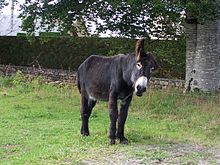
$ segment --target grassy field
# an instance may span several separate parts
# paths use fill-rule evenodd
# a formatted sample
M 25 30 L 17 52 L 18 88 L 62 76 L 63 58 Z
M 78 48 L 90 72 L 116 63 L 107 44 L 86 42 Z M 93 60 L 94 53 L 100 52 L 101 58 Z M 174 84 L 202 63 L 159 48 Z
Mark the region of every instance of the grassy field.
M 150 90 L 141 98 L 134 97 L 126 124 L 125 133 L 130 142 L 129 145 L 123 145 L 117 144 L 113 146 L 108 145 L 108 137 L 109 120 L 106 102 L 98 102 L 90 119 L 90 137 L 81 137 L 80 132 L 80 126 L 81 122 L 79 108 L 80 103 L 79 94 L 75 86 L 62 84 L 56 85 L 44 83 L 40 78 L 25 82 L 22 74 L 18 74 L 10 78 L 0 78 L 0 164 L 164 164 L 196 164 L 201 163 L 216 164 L 220 163 L 220 98 L 219 94 L 189 94 L 183 95 L 181 91 L 173 90 Z

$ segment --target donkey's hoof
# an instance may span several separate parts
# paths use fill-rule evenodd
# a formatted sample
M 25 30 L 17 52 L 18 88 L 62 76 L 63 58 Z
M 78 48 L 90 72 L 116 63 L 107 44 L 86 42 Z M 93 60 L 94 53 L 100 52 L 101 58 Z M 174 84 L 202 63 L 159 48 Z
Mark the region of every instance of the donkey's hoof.
M 110 139 L 109 143 L 110 145 L 114 145 L 116 142 L 116 140 L 114 139 Z
M 129 144 L 129 142 L 127 138 L 124 138 L 120 139 L 120 144 Z
M 80 134 L 83 136 L 89 136 L 89 133 L 82 133 L 84 134 Z
M 89 132 L 83 131 L 81 131 L 81 135 L 84 136 L 89 136 Z

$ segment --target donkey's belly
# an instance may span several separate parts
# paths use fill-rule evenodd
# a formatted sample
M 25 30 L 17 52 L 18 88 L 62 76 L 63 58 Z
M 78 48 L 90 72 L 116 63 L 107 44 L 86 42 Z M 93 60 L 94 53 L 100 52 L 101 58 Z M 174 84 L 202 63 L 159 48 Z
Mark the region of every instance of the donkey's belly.
M 91 88 L 87 91 L 89 98 L 93 100 L 97 100 L 108 101 L 109 97 L 109 94 L 110 88 L 108 87 L 103 88 L 103 86 L 98 86 L 94 88 Z M 133 91 L 133 88 L 129 86 L 130 87 L 126 86 L 125 90 L 124 88 L 118 91 L 118 99 L 121 99 L 122 100 L 127 97 L 131 95 L 132 95 Z
M 90 99 L 95 100 L 109 101 L 108 100 L 108 96 L 109 96 L 108 92 L 100 91 L 94 91 L 92 92 L 91 92 L 88 94 Z
M 108 85 L 104 85 L 100 84 L 98 85 L 94 85 L 92 86 L 88 89 L 87 90 L 88 95 L 90 99 L 95 100 L 99 100 L 108 101 L 109 95 L 109 87 Z

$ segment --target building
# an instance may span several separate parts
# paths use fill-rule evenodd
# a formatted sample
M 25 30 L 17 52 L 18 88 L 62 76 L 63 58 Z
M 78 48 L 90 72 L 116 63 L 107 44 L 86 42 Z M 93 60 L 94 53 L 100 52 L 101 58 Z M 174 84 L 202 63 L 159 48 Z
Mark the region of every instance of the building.
M 19 16 L 15 15 L 12 23 L 11 19 L 11 16 L 9 15 L 0 15 L 0 36 L 16 36 L 18 32 L 19 33 L 23 31 L 21 29 L 20 27 L 21 23 L 21 19 L 17 17 Z

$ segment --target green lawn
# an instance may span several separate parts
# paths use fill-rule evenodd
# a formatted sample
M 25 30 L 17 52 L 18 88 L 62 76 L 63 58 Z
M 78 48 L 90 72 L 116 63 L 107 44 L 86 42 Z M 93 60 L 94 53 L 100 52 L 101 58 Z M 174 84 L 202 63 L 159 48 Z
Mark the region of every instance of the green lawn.
M 130 142 L 129 145 L 123 145 L 117 144 L 113 146 L 108 146 L 108 134 L 109 120 L 106 102 L 98 102 L 90 119 L 90 137 L 81 137 L 80 132 L 80 101 L 78 91 L 74 85 L 65 85 L 63 84 L 55 85 L 43 83 L 40 78 L 23 82 L 23 74 L 17 74 L 14 78 L 0 78 L 0 164 L 111 164 L 111 161 L 126 164 L 134 163 L 139 164 L 149 162 L 166 161 L 176 162 L 184 164 L 191 163 L 197 163 L 202 160 L 208 161 L 210 163 L 217 164 L 219 160 L 215 160 L 215 153 L 219 154 L 220 144 L 220 96 L 217 94 L 189 94 L 183 95 L 180 91 L 174 90 L 150 90 L 141 98 L 134 97 L 126 124 L 125 133 Z M 184 147 L 189 149 L 188 154 L 176 157 L 174 157 L 175 147 L 184 149 Z

